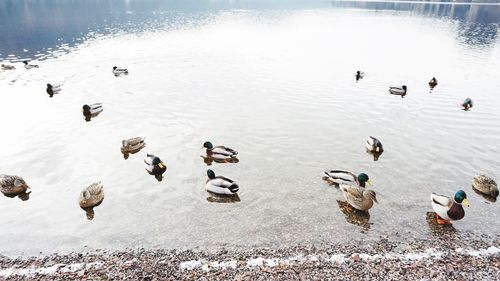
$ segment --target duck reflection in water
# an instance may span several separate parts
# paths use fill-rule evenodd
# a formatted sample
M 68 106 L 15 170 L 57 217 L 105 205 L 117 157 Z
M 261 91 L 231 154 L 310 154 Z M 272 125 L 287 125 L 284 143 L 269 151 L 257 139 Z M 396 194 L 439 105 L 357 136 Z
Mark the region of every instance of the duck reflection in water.
M 341 211 L 345 216 L 346 221 L 349 223 L 360 226 L 365 230 L 369 230 L 371 226 L 372 223 L 369 222 L 370 218 L 370 214 L 368 212 L 360 211 L 356 209 L 351 206 L 346 202 L 338 200 L 337 199 L 338 206 Z
M 234 158 L 222 159 L 214 158 L 207 156 L 199 156 L 203 159 L 204 163 L 208 166 L 210 166 L 214 163 L 212 162 L 219 163 L 238 163 L 239 161 L 239 159 L 238 158 Z
M 436 220 L 436 216 L 435 212 L 427 212 L 426 215 L 426 220 L 430 229 L 431 233 L 436 236 L 443 237 L 453 238 L 456 234 L 457 232 L 455 228 L 454 228 L 452 224 L 438 224 Z
M 497 198 L 490 195 L 485 194 L 479 190 L 473 187 L 472 188 L 472 189 L 475 193 L 479 195 L 488 202 L 485 203 L 495 203 L 497 199 Z
M 1 193 L 10 198 L 19 197 L 23 201 L 29 200 L 31 191 L 29 187 L 22 177 L 14 175 L 8 175 L 0 174 L 0 189 Z
M 238 194 L 228 195 L 222 195 L 209 192 L 208 191 L 209 196 L 206 198 L 208 202 L 215 203 L 234 203 L 241 202 L 241 200 Z

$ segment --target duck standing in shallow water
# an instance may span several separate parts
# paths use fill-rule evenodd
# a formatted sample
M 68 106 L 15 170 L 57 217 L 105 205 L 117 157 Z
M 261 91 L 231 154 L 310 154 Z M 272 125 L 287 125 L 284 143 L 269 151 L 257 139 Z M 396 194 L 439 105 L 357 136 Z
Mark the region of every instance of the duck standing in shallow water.
M 208 158 L 212 158 L 210 159 L 218 160 L 224 162 L 231 162 L 233 158 L 237 158 L 238 152 L 228 147 L 222 146 L 216 146 L 214 147 L 211 142 L 208 141 L 204 143 L 202 148 L 206 148 L 207 159 Z
M 498 189 L 497 184 L 494 179 L 489 177 L 485 175 L 478 175 L 473 178 L 473 180 L 472 187 L 476 190 L 489 197 L 490 197 L 496 201 L 496 197 L 497 198 L 499 194 L 499 190 Z
M 356 76 L 356 81 L 358 81 L 363 78 L 364 78 L 364 72 L 362 72 L 358 70 L 356 73 L 355 78 Z
M 139 137 L 135 137 L 137 138 L 133 138 L 126 140 L 122 140 L 122 144 L 121 151 L 123 154 L 125 159 L 128 159 L 129 155 L 130 154 L 134 154 L 140 151 L 141 149 L 145 147 L 146 143 L 145 142 L 145 138 Z
M 47 85 L 46 91 L 50 98 L 52 98 L 54 94 L 59 94 L 61 90 L 61 86 L 59 85 L 53 85 L 49 83 Z
M 126 75 L 128 75 L 128 70 L 124 68 L 120 68 L 116 66 L 114 66 L 113 69 L 113 74 L 117 77 L 123 74 Z
M 39 66 L 37 65 L 29 64 L 28 61 L 23 61 L 25 69 L 26 69 L 30 70 L 28 69 L 38 68 Z
M 408 86 L 404 85 L 400 87 L 390 87 L 389 90 L 390 94 L 394 95 L 398 95 L 402 97 L 403 98 L 407 93 L 407 87 Z
M 163 175 L 167 169 L 166 165 L 162 162 L 160 158 L 152 154 L 147 154 L 146 158 L 144 160 L 144 164 L 145 162 L 147 172 L 151 175 L 155 176 L 155 177 L 158 181 L 162 181 L 163 177 Z
M 329 182 L 338 185 L 343 184 L 347 184 L 353 186 L 365 187 L 367 182 L 371 186 L 371 182 L 367 174 L 361 173 L 357 176 L 351 172 L 339 170 L 324 171 L 324 179 Z
M 373 207 L 374 202 L 377 203 L 376 194 L 373 190 L 364 188 L 357 186 L 353 186 L 346 184 L 340 184 L 340 189 L 344 197 L 348 204 L 358 210 L 363 211 L 367 211 Z
M 451 221 L 461 220 L 465 215 L 465 212 L 462 205 L 469 206 L 466 193 L 462 190 L 459 190 L 455 195 L 453 199 L 446 196 L 439 195 L 433 192 L 430 197 L 433 210 L 436 214 L 436 220 L 438 224 L 442 225 L 446 224 L 447 225 L 451 224 Z
M 434 76 L 429 82 L 430 83 L 428 83 L 431 90 L 437 86 L 438 84 L 437 80 Z
M 468 111 L 469 109 L 473 107 L 473 102 L 470 98 L 466 98 L 462 104 L 461 106 L 462 106 L 464 111 Z
M 82 209 L 86 211 L 87 219 L 91 221 L 94 217 L 94 212 L 93 208 L 99 206 L 103 202 L 104 198 L 103 186 L 101 182 L 93 183 L 81 192 L 79 198 L 79 204 Z
M 1 69 L 4 70 L 14 70 L 15 68 L 15 66 L 11 65 L 9 65 L 1 64 Z
M 91 118 L 97 117 L 103 110 L 102 103 L 94 103 L 96 104 L 84 105 L 83 108 L 83 114 L 87 122 L 91 121 Z
M 21 177 L 13 175 L 8 175 L 0 174 L 0 191 L 7 197 L 11 198 L 17 196 L 23 201 L 29 200 L 29 194 L 31 193 L 30 188 L 27 184 Z
M 239 186 L 232 180 L 223 176 L 216 176 L 213 170 L 207 170 L 208 179 L 206 183 L 206 191 L 218 195 L 225 195 L 230 196 L 235 195 L 239 190 Z

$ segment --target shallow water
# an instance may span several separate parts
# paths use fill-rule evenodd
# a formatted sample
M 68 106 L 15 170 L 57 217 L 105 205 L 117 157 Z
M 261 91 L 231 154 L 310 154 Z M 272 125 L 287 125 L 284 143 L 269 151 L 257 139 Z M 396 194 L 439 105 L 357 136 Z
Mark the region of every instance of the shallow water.
M 27 71 L 18 62 L 14 71 L 0 71 L 0 90 L 2 137 L 0 141 L 0 173 L 21 175 L 33 189 L 28 202 L 0 196 L 0 250 L 2 254 L 14 255 L 88 248 L 120 249 L 131 247 L 194 248 L 269 246 L 311 243 L 341 242 L 347 239 L 373 239 L 383 235 L 404 239 L 433 235 L 425 216 L 431 209 L 429 198 L 431 191 L 452 195 L 457 189 L 465 189 L 471 203 L 464 220 L 454 223 L 458 233 L 496 234 L 500 224 L 493 214 L 499 211 L 498 203 L 490 204 L 471 190 L 472 176 L 481 171 L 500 180 L 500 129 L 499 96 L 500 47 L 497 35 L 499 17 L 487 20 L 430 13 L 420 9 L 326 6 L 322 8 L 212 9 L 164 13 L 150 25 L 139 19 L 133 26 L 95 34 L 82 41 L 62 46 L 48 45 L 10 51 L 12 61 L 41 54 L 40 68 Z M 353 224 L 340 207 L 341 193 L 323 181 L 321 175 L 326 169 L 342 169 L 370 174 L 379 202 L 370 212 L 369 223 Z M 207 165 L 202 161 L 200 146 L 207 140 L 239 150 L 240 162 L 235 164 L 212 164 L 211 169 L 239 182 L 241 203 L 209 203 L 204 187 Z M 105 188 L 105 201 L 95 209 L 95 219 L 89 222 L 77 202 L 80 191 L 94 181 L 102 181 Z M 165 179 L 160 183 L 145 172 L 142 161 L 147 152 L 159 155 L 168 167 Z M 146 136 L 146 148 L 125 160 L 120 151 L 121 139 Z M 365 152 L 364 143 L 369 134 L 378 137 L 386 150 L 376 162 Z M 81 105 L 102 101 L 105 112 L 88 123 L 83 120 Z M 387 94 L 388 86 L 406 84 L 410 90 L 404 99 Z M 46 82 L 62 83 L 63 92 L 51 99 L 45 93 Z M 115 78 L 110 71 L 113 65 L 127 66 L 131 75 Z M 476 103 L 471 111 L 461 111 L 459 105 L 468 96 Z M 430 93 L 427 83 L 434 75 L 440 84 Z M 366 72 L 366 77 L 357 83 L 353 75 L 358 68 Z M 498 7 L 488 6 L 488 13 L 498 15 Z M 132 9 L 118 17 L 135 14 Z

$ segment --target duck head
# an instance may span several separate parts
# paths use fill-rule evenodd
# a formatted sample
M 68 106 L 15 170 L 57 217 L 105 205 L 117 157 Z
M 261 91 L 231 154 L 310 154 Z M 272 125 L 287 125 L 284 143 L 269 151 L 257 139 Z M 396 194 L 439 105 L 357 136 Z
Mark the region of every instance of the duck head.
M 207 141 L 203 144 L 203 148 L 212 149 L 213 149 L 213 144 L 211 142 Z
M 365 187 L 365 186 L 367 182 L 370 186 L 371 184 L 371 182 L 368 175 L 364 173 L 360 173 L 357 177 L 359 183 L 361 187 Z
M 115 66 L 114 65 L 113 70 L 116 70 L 117 68 L 117 66 Z
M 209 179 L 214 179 L 216 177 L 214 171 L 210 169 L 207 170 L 207 175 Z
M 456 192 L 454 198 L 455 202 L 462 204 L 468 207 L 469 207 L 469 204 L 466 193 L 462 190 L 460 190 Z
M 52 88 L 53 87 L 49 82 L 47 85 L 47 88 Z
M 26 65 L 28 65 L 28 61 L 27 62 L 26 60 L 22 62 Z
M 407 90 L 407 86 L 405 85 L 403 85 L 402 88 L 406 93 Z

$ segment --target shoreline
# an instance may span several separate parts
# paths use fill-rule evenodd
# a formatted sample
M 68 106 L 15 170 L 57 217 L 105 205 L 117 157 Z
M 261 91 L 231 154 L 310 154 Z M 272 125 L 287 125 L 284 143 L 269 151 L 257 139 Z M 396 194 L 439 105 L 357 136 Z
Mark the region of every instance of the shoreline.
M 39 280 L 65 280 L 69 279 L 90 280 L 121 280 L 129 278 L 137 280 L 205 280 L 220 279 L 243 280 L 330 280 L 350 278 L 368 278 L 372 280 L 406 279 L 411 280 L 431 279 L 442 280 L 448 279 L 463 280 L 500 280 L 500 238 L 483 239 L 469 236 L 452 238 L 446 237 L 436 237 L 429 239 L 395 242 L 385 238 L 365 243 L 361 240 L 338 244 L 238 250 L 220 250 L 216 252 L 184 250 L 141 249 L 121 251 L 100 251 L 84 253 L 75 252 L 65 255 L 56 254 L 44 257 L 14 258 L 0 257 L 0 280 L 26 280 L 35 278 Z

